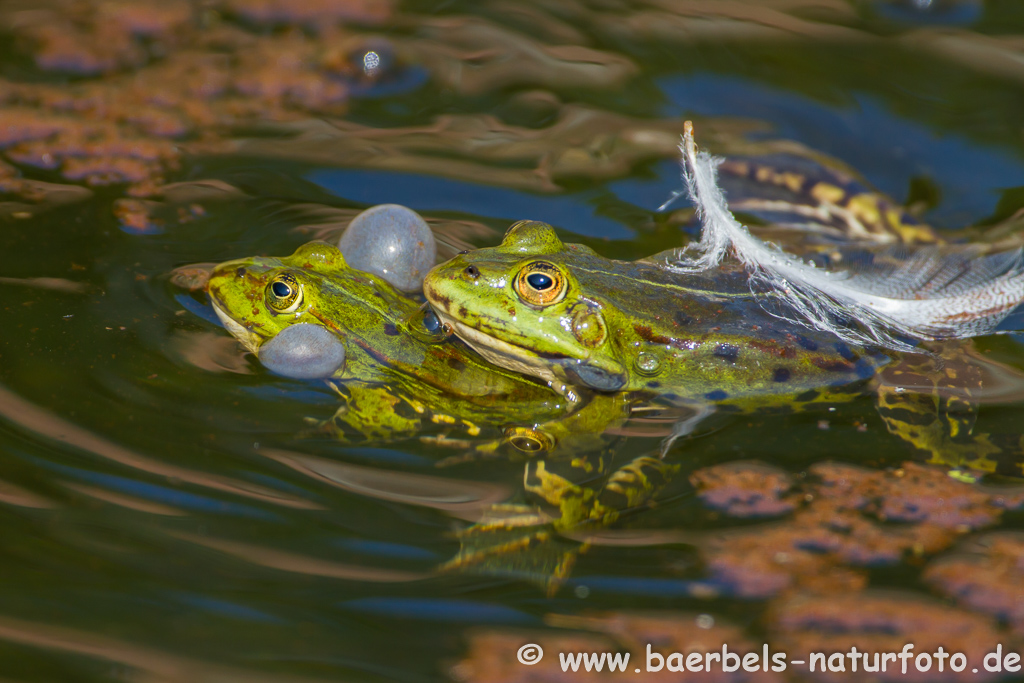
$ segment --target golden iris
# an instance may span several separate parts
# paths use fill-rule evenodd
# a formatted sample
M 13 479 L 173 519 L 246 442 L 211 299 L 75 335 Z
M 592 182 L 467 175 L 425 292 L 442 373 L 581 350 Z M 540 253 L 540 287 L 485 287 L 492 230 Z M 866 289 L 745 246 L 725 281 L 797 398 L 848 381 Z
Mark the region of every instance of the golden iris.
M 567 287 L 566 281 L 560 270 L 555 266 L 546 262 L 533 262 L 521 269 L 515 279 L 514 286 L 519 297 L 527 304 L 538 306 L 545 306 L 556 303 L 564 298 Z
M 278 313 L 290 313 L 296 311 L 302 301 L 302 288 L 292 275 L 285 273 L 274 278 L 268 285 L 266 289 L 266 301 L 269 308 Z

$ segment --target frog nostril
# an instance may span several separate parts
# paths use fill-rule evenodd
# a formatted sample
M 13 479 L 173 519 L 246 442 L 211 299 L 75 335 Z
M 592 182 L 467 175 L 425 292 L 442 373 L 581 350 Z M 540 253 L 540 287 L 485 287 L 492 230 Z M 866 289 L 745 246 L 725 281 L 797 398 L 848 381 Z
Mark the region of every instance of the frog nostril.
M 465 255 L 469 253 L 470 253 L 468 249 L 467 250 L 463 250 L 459 252 L 458 251 L 458 255 Z
M 480 274 L 476 266 L 471 265 L 467 267 L 463 271 L 465 275 L 472 279 L 477 279 Z

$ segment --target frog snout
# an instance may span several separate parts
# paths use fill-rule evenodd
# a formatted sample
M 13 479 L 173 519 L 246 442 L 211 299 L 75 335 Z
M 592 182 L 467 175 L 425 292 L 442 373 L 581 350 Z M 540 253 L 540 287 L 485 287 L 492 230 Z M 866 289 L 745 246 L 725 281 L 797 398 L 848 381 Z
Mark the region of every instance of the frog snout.
M 446 312 L 450 310 L 451 302 L 450 298 L 441 294 L 437 289 L 432 282 L 425 281 L 423 290 L 425 297 L 430 304 L 432 308 L 441 310 Z

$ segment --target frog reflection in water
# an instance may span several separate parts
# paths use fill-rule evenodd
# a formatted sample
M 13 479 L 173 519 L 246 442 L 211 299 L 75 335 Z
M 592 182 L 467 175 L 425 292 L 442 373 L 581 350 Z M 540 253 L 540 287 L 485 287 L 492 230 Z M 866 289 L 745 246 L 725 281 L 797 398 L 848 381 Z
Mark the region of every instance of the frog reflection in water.
M 963 344 L 946 344 L 944 359 L 935 354 L 899 354 L 851 346 L 828 332 L 808 329 L 768 314 L 751 292 L 744 267 L 735 261 L 701 273 L 681 274 L 663 268 L 664 254 L 633 262 L 605 259 L 584 245 L 563 243 L 548 224 L 524 220 L 510 227 L 501 246 L 464 253 L 430 271 L 424 283 L 425 296 L 443 321 L 493 364 L 543 379 L 562 391 L 584 387 L 600 392 L 647 392 L 749 410 L 764 406 L 824 404 L 856 397 L 873 383 L 882 416 L 889 430 L 930 454 L 934 462 L 986 471 L 1000 470 L 1021 477 L 1019 436 L 997 446 L 990 435 L 972 433 L 977 409 L 970 393 L 979 387 L 978 376 L 969 366 L 959 373 L 953 370 L 963 354 Z M 930 385 L 906 392 L 901 384 L 912 377 Z M 1008 462 L 996 459 L 1008 445 Z
M 535 380 L 490 365 L 459 341 L 450 339 L 431 314 L 380 277 L 348 267 L 341 252 L 330 244 L 314 241 L 285 258 L 254 257 L 222 263 L 213 270 L 206 288 L 222 324 L 259 358 L 276 342 L 297 330 L 312 329 L 343 349 L 343 364 L 326 370 L 346 403 L 326 426 L 345 440 L 383 441 L 416 435 L 435 424 L 459 430 L 463 438 L 437 441 L 486 453 L 496 451 L 505 441 L 529 456 L 524 482 L 527 492 L 559 511 L 553 520 L 535 506 L 497 505 L 481 522 L 462 533 L 463 552 L 449 565 L 520 572 L 539 579 L 553 589 L 566 576 L 582 545 L 561 537 L 569 529 L 613 523 L 623 511 L 648 503 L 678 466 L 644 454 L 612 469 L 610 443 L 601 433 L 625 421 L 631 408 L 626 395 L 583 391 L 572 397 L 560 396 Z

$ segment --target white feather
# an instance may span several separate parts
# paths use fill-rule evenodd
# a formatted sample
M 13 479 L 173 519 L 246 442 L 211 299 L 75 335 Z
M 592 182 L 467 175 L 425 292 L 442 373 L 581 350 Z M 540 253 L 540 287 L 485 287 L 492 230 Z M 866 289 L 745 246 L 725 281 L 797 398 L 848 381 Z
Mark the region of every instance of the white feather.
M 719 160 L 696 150 L 690 122 L 686 122 L 681 146 L 683 178 L 702 225 L 701 241 L 676 251 L 667 266 L 678 272 L 697 272 L 716 267 L 729 251 L 748 268 L 751 289 L 761 295 L 762 304 L 769 312 L 836 335 L 852 343 L 875 343 L 903 351 L 912 347 L 897 336 L 912 341 L 970 337 L 990 333 L 1024 298 L 1024 258 L 1021 251 L 990 255 L 973 246 L 927 247 L 908 253 L 882 252 L 873 264 L 859 271 L 829 271 L 804 261 L 754 237 L 731 213 L 716 178 Z

